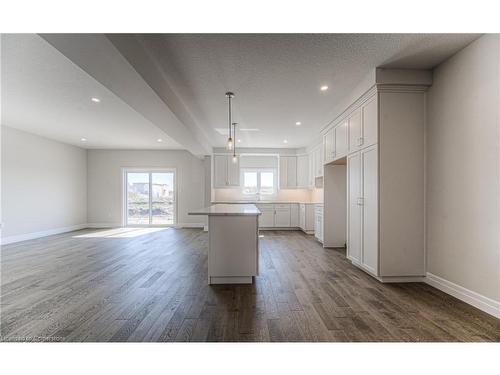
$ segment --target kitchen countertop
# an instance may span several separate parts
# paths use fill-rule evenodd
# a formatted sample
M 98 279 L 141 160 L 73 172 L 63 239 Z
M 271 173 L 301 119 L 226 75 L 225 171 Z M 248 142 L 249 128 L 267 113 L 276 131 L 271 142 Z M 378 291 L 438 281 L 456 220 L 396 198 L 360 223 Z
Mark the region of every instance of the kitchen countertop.
M 235 204 L 214 204 L 210 206 L 197 210 L 192 211 L 187 214 L 191 215 L 197 215 L 220 216 L 256 216 L 261 215 L 261 211 L 253 204 L 244 204 L 239 203 Z
M 267 200 L 263 201 L 216 201 L 210 202 L 215 205 L 216 204 L 324 204 L 320 202 L 313 202 L 291 201 L 278 201 Z

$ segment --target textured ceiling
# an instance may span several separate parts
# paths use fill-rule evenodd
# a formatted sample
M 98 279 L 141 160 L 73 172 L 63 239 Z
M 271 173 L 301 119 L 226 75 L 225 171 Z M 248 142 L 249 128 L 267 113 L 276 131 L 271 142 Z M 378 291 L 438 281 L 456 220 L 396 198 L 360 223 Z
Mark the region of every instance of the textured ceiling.
M 67 143 L 86 148 L 153 149 L 178 149 L 183 148 L 164 132 L 144 118 L 97 81 L 83 71 L 39 36 L 33 34 L 11 35 L 3 34 L 2 42 L 2 124 Z M 91 101 L 91 97 L 98 97 L 102 102 L 96 103 Z M 80 138 L 86 138 L 87 142 L 82 142 Z M 160 137 L 164 142 L 157 142 Z
M 317 137 L 320 129 L 332 120 L 334 105 L 361 81 L 372 68 L 379 67 L 430 69 L 439 64 L 479 36 L 470 34 L 290 34 L 283 35 L 269 34 L 169 35 L 155 34 L 151 35 L 136 35 L 145 50 L 162 70 L 162 77 L 176 96 L 176 101 L 183 103 L 183 108 L 178 108 L 178 117 L 183 117 L 181 113 L 186 107 L 189 111 L 189 117 L 197 127 L 201 127 L 213 146 L 223 146 L 225 139 L 215 129 L 227 126 L 227 103 L 224 92 L 234 91 L 234 120 L 244 128 L 259 128 L 260 132 L 240 133 L 241 146 L 252 147 L 305 147 Z M 329 90 L 321 92 L 318 87 L 325 84 L 329 86 Z M 303 124 L 299 127 L 295 125 L 298 120 Z

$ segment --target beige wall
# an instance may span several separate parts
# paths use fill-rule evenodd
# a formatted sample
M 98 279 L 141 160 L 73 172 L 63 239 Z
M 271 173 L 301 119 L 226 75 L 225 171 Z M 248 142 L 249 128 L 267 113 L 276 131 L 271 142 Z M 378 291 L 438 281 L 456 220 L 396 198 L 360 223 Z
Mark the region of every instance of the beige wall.
M 87 218 L 87 191 L 86 182 L 87 168 L 86 151 L 78 147 L 68 145 L 8 127 L 2 125 L 2 162 L 1 166 L 2 194 L 2 218 L 3 222 L 2 239 L 3 243 L 29 238 L 51 233 L 81 225 L 85 226 Z
M 500 121 L 500 35 L 488 35 L 482 37 L 441 65 L 434 72 L 434 82 L 428 93 L 428 119 L 426 139 L 427 156 L 426 167 L 427 271 L 451 282 L 491 299 L 500 301 Z
M 118 226 L 122 225 L 123 191 L 122 168 L 130 167 L 139 168 L 175 168 L 177 183 L 177 224 L 203 224 L 203 219 L 198 216 L 189 216 L 187 211 L 202 208 L 205 204 L 205 174 L 204 161 L 195 157 L 187 151 L 179 151 L 175 150 L 165 151 L 110 150 L 88 150 L 88 224 L 102 226 Z

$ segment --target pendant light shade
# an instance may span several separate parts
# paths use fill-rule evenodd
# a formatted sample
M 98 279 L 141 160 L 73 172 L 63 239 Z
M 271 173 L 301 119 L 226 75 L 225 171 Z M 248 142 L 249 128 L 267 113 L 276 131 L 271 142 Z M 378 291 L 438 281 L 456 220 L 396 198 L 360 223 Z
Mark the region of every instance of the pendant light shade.
M 232 113 L 231 100 L 234 96 L 235 95 L 231 92 L 226 92 L 226 94 L 225 94 L 228 99 L 228 139 L 226 147 L 228 150 L 232 150 L 234 148 L 234 144 L 231 132 L 232 118 Z

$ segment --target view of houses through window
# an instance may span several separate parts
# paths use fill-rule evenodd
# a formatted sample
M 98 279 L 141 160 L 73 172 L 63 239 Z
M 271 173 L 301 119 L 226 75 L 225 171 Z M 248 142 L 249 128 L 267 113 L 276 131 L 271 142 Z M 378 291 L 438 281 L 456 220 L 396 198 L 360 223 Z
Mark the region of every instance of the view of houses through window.
M 276 194 L 277 189 L 276 185 L 276 181 L 275 170 L 273 169 L 247 168 L 242 171 L 243 183 L 243 194 L 248 195 L 271 195 Z
M 174 224 L 175 220 L 175 172 L 171 171 L 166 172 L 160 171 L 136 171 L 132 172 L 126 172 L 126 225 L 165 225 Z

